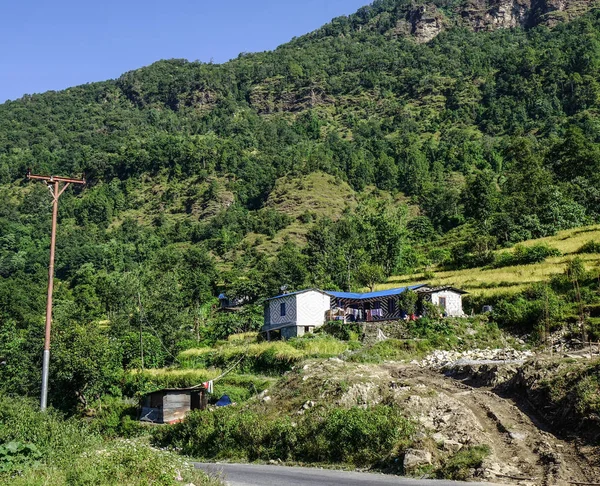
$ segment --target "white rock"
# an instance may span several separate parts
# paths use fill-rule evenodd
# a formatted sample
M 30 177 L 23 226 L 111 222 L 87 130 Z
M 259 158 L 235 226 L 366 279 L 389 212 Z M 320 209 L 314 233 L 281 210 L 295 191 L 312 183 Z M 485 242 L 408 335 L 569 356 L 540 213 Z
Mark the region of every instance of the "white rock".
M 432 456 L 430 452 L 422 450 L 414 449 L 408 449 L 405 454 L 403 464 L 405 469 L 410 470 L 422 465 L 432 464 Z

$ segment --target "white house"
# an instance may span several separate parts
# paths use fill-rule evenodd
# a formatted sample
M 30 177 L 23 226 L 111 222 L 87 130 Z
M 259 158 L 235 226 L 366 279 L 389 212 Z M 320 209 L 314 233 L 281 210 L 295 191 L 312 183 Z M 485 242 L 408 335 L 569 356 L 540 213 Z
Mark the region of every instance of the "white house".
M 426 286 L 416 290 L 423 300 L 431 302 L 441 308 L 447 316 L 458 317 L 464 316 L 462 305 L 462 295 L 467 294 L 467 292 L 453 287 L 440 287 L 434 288 Z
M 437 305 L 446 316 L 463 316 L 462 295 L 468 293 L 452 287 L 441 287 L 435 288 L 422 284 L 409 287 L 397 288 L 367 293 L 353 293 L 312 289 L 281 295 L 267 300 L 265 304 L 264 324 L 262 330 L 270 340 L 275 332 L 285 339 L 310 333 L 330 320 L 342 320 L 346 322 L 364 322 L 387 321 L 407 318 L 406 313 L 401 307 L 400 295 L 407 291 L 414 291 L 418 294 L 421 312 L 423 302 L 427 301 Z
M 331 307 L 331 297 L 324 292 L 316 289 L 308 289 L 302 291 L 281 295 L 268 300 L 265 307 L 264 325 L 262 329 L 267 335 L 267 339 L 270 339 L 272 331 L 279 331 L 282 338 L 289 338 L 303 335 L 314 331 L 315 327 L 322 326 L 325 322 L 327 313 Z

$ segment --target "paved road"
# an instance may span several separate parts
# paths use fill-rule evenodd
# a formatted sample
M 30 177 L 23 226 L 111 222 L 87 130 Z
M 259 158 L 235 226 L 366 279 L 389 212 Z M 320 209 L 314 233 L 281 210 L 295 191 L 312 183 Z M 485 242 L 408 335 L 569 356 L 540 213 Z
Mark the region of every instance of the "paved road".
M 367 486 L 385 486 L 390 485 L 413 486 L 452 486 L 468 484 L 470 486 L 491 486 L 491 483 L 463 483 L 451 481 L 425 480 L 412 479 L 389 475 L 306 468 L 278 466 L 230 464 L 214 464 L 196 463 L 195 466 L 211 474 L 221 476 L 230 486 Z

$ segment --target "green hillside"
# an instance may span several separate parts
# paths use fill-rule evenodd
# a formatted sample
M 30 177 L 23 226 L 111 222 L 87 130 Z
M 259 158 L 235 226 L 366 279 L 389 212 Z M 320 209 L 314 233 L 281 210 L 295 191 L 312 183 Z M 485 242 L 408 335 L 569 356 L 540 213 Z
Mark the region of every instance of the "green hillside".
M 518 17 L 504 18 L 496 5 L 482 1 L 417 4 L 403 0 L 379 0 L 348 17 L 342 17 L 271 52 L 244 54 L 222 65 L 168 59 L 108 81 L 30 96 L 0 106 L 0 353 L 9 359 L 0 370 L 0 388 L 16 393 L 36 394 L 44 316 L 50 220 L 49 197 L 44 186 L 23 180 L 28 167 L 36 173 L 87 174 L 88 186 L 67 191 L 60 201 L 53 363 L 62 373 L 52 375 L 52 402 L 65 408 L 83 407 L 102 395 L 120 389 L 124 373 L 139 366 L 139 330 L 144 336 L 146 366 L 155 369 L 175 362 L 180 352 L 258 328 L 262 320 L 261 301 L 286 285 L 290 290 L 308 286 L 354 290 L 388 279 L 393 285 L 433 271 L 433 281 L 463 285 L 471 290 L 507 283 L 506 288 L 544 279 L 525 270 L 516 279 L 504 266 L 480 280 L 472 268 L 497 265 L 496 256 L 517 243 L 600 222 L 600 13 L 588 2 L 520 4 Z M 215 314 L 215 299 L 221 292 L 246 299 L 241 314 Z M 563 267 L 547 268 L 548 277 Z
M 600 243 L 600 226 L 593 226 L 561 231 L 550 237 L 526 241 L 521 244 L 527 247 L 538 245 L 547 245 L 560 251 L 560 256 L 547 257 L 542 261 L 529 264 L 508 265 L 497 268 L 483 267 L 449 270 L 442 268 L 429 267 L 425 274 L 420 273 L 409 275 L 392 276 L 388 278 L 387 283 L 378 285 L 378 289 L 393 288 L 399 286 L 418 284 L 425 280 L 434 285 L 449 285 L 464 289 L 474 295 L 481 296 L 491 296 L 500 294 L 515 293 L 522 291 L 533 284 L 547 282 L 553 277 L 564 273 L 569 263 L 575 258 L 580 258 L 588 272 L 600 272 L 600 244 L 594 251 L 581 253 L 580 250 L 586 245 Z

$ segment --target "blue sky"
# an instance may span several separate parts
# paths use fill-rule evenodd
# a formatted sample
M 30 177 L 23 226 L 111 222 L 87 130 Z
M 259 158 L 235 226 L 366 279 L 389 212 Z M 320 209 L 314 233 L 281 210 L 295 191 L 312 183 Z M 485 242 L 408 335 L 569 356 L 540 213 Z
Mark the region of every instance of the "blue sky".
M 330 21 L 334 17 L 352 13 L 371 0 L 231 0 L 227 1 L 187 0 L 12 0 L 1 1 L 0 13 L 4 23 L 0 32 L 0 103 L 23 95 L 61 89 L 84 83 L 115 78 L 124 72 L 144 66 L 161 59 L 180 58 L 221 63 L 235 57 L 240 53 L 270 50 L 294 37 L 307 33 Z

